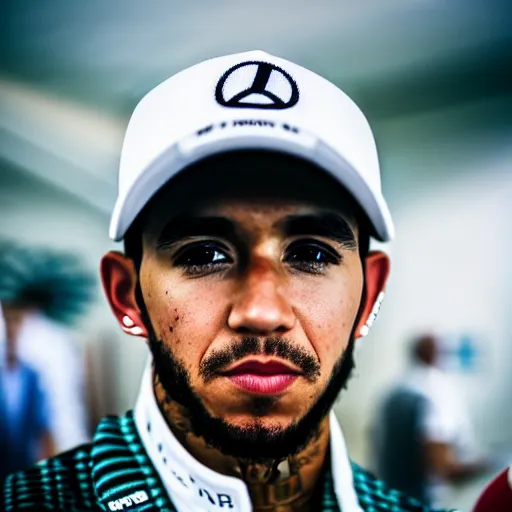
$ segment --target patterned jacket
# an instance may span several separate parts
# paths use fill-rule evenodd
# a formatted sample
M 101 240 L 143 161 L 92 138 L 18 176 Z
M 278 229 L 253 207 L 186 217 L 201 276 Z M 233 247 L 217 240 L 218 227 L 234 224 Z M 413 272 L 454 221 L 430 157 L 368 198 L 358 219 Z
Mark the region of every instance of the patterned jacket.
M 168 497 L 163 484 L 148 457 L 135 426 L 132 412 L 123 417 L 108 417 L 101 421 L 91 444 L 84 445 L 42 462 L 32 469 L 10 475 L 5 482 L 3 504 L 7 512 L 20 510 L 33 511 L 49 510 L 66 512 L 107 511 L 111 510 L 176 512 L 175 508 Z M 391 490 L 358 465 L 352 464 L 354 485 L 361 508 L 366 512 L 437 512 L 397 491 Z M 322 512 L 340 512 L 329 470 L 323 479 Z

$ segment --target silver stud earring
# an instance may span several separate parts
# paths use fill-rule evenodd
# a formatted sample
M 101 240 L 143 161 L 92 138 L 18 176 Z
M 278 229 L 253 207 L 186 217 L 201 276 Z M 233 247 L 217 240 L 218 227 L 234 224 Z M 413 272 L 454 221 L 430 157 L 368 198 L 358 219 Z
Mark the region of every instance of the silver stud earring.
M 124 326 L 129 328 L 134 326 L 135 325 L 133 321 L 129 316 L 125 315 L 122 320 L 122 322 Z
M 367 336 L 377 317 L 382 303 L 384 299 L 384 292 L 380 292 L 375 302 L 371 312 L 364 326 L 360 330 L 360 335 L 363 337 Z
M 125 315 L 122 320 L 123 326 L 123 330 L 127 333 L 132 335 L 139 336 L 143 334 L 143 331 L 141 327 L 137 326 L 134 322 L 129 316 Z

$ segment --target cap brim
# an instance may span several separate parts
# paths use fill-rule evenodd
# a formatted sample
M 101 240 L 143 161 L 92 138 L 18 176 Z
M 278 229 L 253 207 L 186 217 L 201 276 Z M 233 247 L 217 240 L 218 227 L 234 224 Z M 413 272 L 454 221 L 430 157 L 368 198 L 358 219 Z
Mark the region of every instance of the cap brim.
M 333 176 L 354 198 L 365 213 L 373 228 L 372 236 L 383 242 L 391 240 L 394 235 L 393 225 L 388 207 L 380 191 L 374 191 L 358 172 L 339 154 L 318 138 L 302 130 L 284 125 L 280 127 L 275 123 L 266 125 L 264 120 L 261 124 L 211 127 L 199 131 L 166 149 L 138 175 L 125 194 L 119 196 L 115 206 L 110 225 L 110 237 L 116 241 L 122 240 L 129 227 L 153 195 L 169 180 L 192 164 L 211 156 L 222 153 L 239 150 L 272 150 L 292 155 L 313 163 Z

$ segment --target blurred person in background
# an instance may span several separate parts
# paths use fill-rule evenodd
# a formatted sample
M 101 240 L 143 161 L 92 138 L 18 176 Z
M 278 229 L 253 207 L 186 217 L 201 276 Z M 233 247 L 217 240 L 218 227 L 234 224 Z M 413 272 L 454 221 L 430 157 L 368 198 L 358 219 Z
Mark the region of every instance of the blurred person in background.
M 6 341 L 5 348 L 8 362 L 15 361 L 23 368 L 25 377 L 34 390 L 36 381 L 38 392 L 21 393 L 20 378 L 10 374 L 8 364 L 3 372 L 4 405 L 15 411 L 18 407 L 27 409 L 30 419 L 24 422 L 25 428 L 40 431 L 39 425 L 44 421 L 45 440 L 50 438 L 57 452 L 88 440 L 84 394 L 84 369 L 75 341 L 66 327 L 80 315 L 91 299 L 94 281 L 84 270 L 81 262 L 75 255 L 48 249 L 27 247 L 8 241 L 0 243 L 0 298 L 3 303 L 6 328 Z M 17 465 L 5 469 L 10 471 L 24 469 L 40 458 L 47 458 L 51 452 L 45 448 L 35 460 L 33 456 L 28 463 L 19 457 Z M 15 430 L 19 437 L 19 442 L 31 446 L 31 433 L 20 428 Z M 51 444 L 45 441 L 45 447 Z
M 427 334 L 414 339 L 411 348 L 411 367 L 402 378 L 383 399 L 375 423 L 375 455 L 378 476 L 392 486 L 433 505 L 438 505 L 445 500 L 447 483 L 460 483 L 482 473 L 489 468 L 488 462 L 477 457 L 472 427 L 461 397 L 453 385 L 438 367 L 440 344 L 435 335 Z
M 20 355 L 36 369 L 41 376 L 50 397 L 51 429 L 57 450 L 62 451 L 66 450 L 90 440 L 88 417 L 85 396 L 85 364 L 76 340 L 69 328 L 46 316 L 42 310 L 36 309 L 29 313 L 20 331 L 19 348 Z
M 214 58 L 180 72 L 148 93 L 132 115 L 122 148 L 118 198 L 111 221 L 111 238 L 124 241 L 125 253 L 109 251 L 100 264 L 104 289 L 116 319 L 127 334 L 145 339 L 152 357 L 145 371 L 135 409 L 122 417 L 107 417 L 100 422 L 92 443 L 55 457 L 34 468 L 8 477 L 5 490 L 7 510 L 117 510 L 326 512 L 428 512 L 430 508 L 398 491 L 391 490 L 348 458 L 343 434 L 331 408 L 354 367 L 353 352 L 355 341 L 368 333 L 380 307 L 389 270 L 387 254 L 369 250 L 370 236 L 386 242 L 393 237 L 393 223 L 380 187 L 380 170 L 372 131 L 360 109 L 338 87 L 303 67 L 260 51 Z
M 53 440 L 51 435 L 48 405 L 48 397 L 42 386 L 39 374 L 19 356 L 19 333 L 24 320 L 31 310 L 31 304 L 20 302 L 4 303 L 0 308 L 5 332 L 0 334 L 3 338 L 3 348 L 0 381 L 0 483 L 10 473 L 28 468 L 37 461 L 49 457 L 55 453 Z

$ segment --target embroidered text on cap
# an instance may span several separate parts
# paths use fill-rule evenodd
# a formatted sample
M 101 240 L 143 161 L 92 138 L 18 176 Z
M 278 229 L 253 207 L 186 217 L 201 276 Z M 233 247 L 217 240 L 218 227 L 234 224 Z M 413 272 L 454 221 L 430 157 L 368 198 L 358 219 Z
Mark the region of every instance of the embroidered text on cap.
M 217 102 L 223 106 L 235 108 L 284 109 L 293 107 L 299 101 L 299 91 L 296 83 L 292 77 L 281 68 L 271 63 L 259 61 L 250 61 L 235 65 L 223 74 L 217 85 L 215 94 Z

